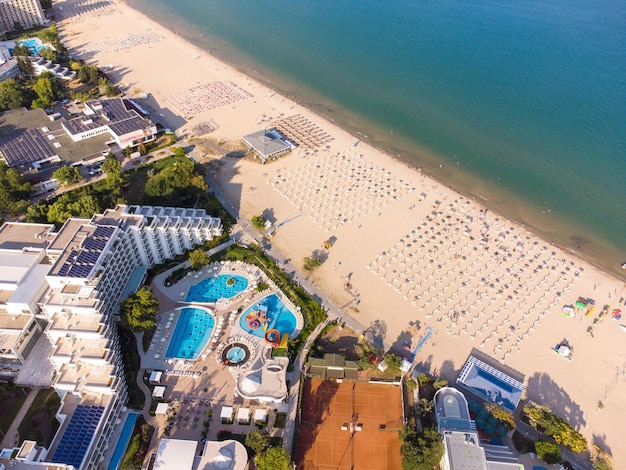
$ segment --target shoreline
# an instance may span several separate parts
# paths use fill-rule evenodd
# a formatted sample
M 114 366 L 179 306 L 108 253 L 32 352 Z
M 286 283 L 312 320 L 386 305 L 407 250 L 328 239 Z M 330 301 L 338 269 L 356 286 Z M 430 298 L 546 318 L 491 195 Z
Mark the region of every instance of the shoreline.
M 207 158 L 198 147 L 193 150 L 195 159 L 219 163 L 214 169 L 216 181 L 246 219 L 270 208 L 276 222 L 292 220 L 278 231 L 271 243 L 298 264 L 330 236 L 338 241 L 327 253 L 328 259 L 310 279 L 350 316 L 387 338 L 389 343 L 407 341 L 414 344 L 423 334 L 426 324 L 436 331 L 420 353 L 423 365 L 451 375 L 461 367 L 472 347 L 481 348 L 527 376 L 529 398 L 547 403 L 570 420 L 592 442 L 593 434 L 606 434 L 606 442 L 614 452 L 615 462 L 626 461 L 626 450 L 620 450 L 619 437 L 626 391 L 622 386 L 612 390 L 609 402 L 605 386 L 615 376 L 615 366 L 626 360 L 618 324 L 608 320 L 597 326 L 598 339 L 590 339 L 585 330 L 594 317 L 564 320 L 559 310 L 561 304 L 572 302 L 577 296 L 594 297 L 598 309 L 626 294 L 623 282 L 531 232 L 528 228 L 490 210 L 455 190 L 366 142 L 353 146 L 356 137 L 325 117 L 275 91 L 254 77 L 247 76 L 126 4 L 116 4 L 121 13 L 89 18 L 78 24 L 65 20 L 61 26 L 69 50 L 97 66 L 113 65 L 112 78 L 152 95 L 145 103 L 178 123 L 177 132 L 186 133 L 199 121 L 214 120 L 219 127 L 211 136 L 233 140 L 260 128 L 265 115 L 298 114 L 334 137 L 329 150 L 308 155 L 293 153 L 265 166 L 247 160 Z M 188 115 L 170 109 L 173 97 L 213 80 L 230 80 L 253 97 Z M 145 31 L 162 39 L 114 51 L 103 49 L 102 44 Z M 576 359 L 569 365 L 548 351 L 565 335 L 576 345 Z M 489 252 L 478 243 L 487 223 Z M 477 336 L 501 335 L 502 342 L 481 342 Z M 452 310 L 468 318 L 460 332 Z M 416 273 L 408 275 L 404 260 L 413 259 Z M 365 172 L 350 179 L 347 169 L 366 168 Z M 542 280 L 535 269 L 523 267 L 523 259 L 541 268 Z M 515 331 L 503 326 L 504 320 L 516 321 Z M 161 73 L 163 66 L 186 73 Z M 595 409 L 599 399 L 606 403 L 601 413 Z M 497 291 L 513 288 L 508 299 Z M 522 312 L 534 322 L 531 331 Z M 582 375 L 591 383 L 580 388 Z M 466 224 L 472 237 L 462 235 Z M 315 196 L 323 183 L 329 187 Z M 346 277 L 355 288 L 345 288 Z M 421 327 L 411 329 L 416 318 Z M 500 255 L 500 244 L 509 257 Z M 448 270 L 455 275 L 447 280 Z
M 567 233 L 567 227 L 574 224 L 571 217 L 559 214 L 547 215 L 553 219 L 555 215 L 561 220 L 548 222 L 542 218 L 540 207 L 523 199 L 516 199 L 510 191 L 503 187 L 489 188 L 489 183 L 471 172 L 455 170 L 450 161 L 424 147 L 417 147 L 403 138 L 404 145 L 398 146 L 386 141 L 383 128 L 364 117 L 352 115 L 345 109 L 312 90 L 304 91 L 309 95 L 302 99 L 295 95 L 301 88 L 290 86 L 287 82 L 273 81 L 269 72 L 262 73 L 263 65 L 250 63 L 246 66 L 245 62 L 246 54 L 237 51 L 238 60 L 234 61 L 224 57 L 229 51 L 225 48 L 205 46 L 202 42 L 218 40 L 208 34 L 204 34 L 193 24 L 193 33 L 183 35 L 177 29 L 172 29 L 172 18 L 166 19 L 166 24 L 160 23 L 160 18 L 139 9 L 132 0 L 123 0 L 125 5 L 143 15 L 189 44 L 225 63 L 238 72 L 277 92 L 281 96 L 294 102 L 316 114 L 390 157 L 406 164 L 409 169 L 421 167 L 424 173 L 439 183 L 458 193 L 523 226 L 552 245 L 564 250 L 626 283 L 626 271 L 619 268 L 626 255 L 623 248 L 604 238 L 598 238 L 598 234 L 583 230 L 581 225 L 575 227 L 576 233 Z M 374 130 L 366 136 L 358 130 L 364 121 Z M 496 200 L 513 200 L 515 204 L 497 204 Z M 443 170 L 438 172 L 436 166 L 443 162 Z M 330 113 L 338 113 L 338 117 L 333 117 Z

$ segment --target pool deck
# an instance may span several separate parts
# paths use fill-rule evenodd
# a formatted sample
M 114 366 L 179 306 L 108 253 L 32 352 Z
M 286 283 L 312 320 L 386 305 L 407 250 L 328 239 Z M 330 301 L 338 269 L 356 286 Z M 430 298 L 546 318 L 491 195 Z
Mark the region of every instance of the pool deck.
M 246 434 L 255 429 L 253 416 L 256 409 L 264 409 L 268 415 L 268 423 L 265 428 L 272 435 L 283 436 L 287 430 L 274 428 L 276 411 L 289 413 L 290 403 L 263 403 L 255 399 L 245 399 L 237 394 L 237 381 L 242 374 L 258 369 L 262 366 L 267 343 L 264 339 L 249 334 L 240 327 L 238 309 L 244 311 L 253 303 L 271 294 L 276 294 L 297 318 L 297 325 L 292 337 L 300 332 L 304 322 L 300 312 L 259 268 L 239 262 L 211 263 L 199 271 L 191 273 L 172 286 L 166 286 L 164 281 L 173 271 L 181 267 L 189 267 L 189 263 L 177 266 L 157 276 L 150 287 L 160 302 L 161 312 L 157 318 L 157 329 L 147 352 L 140 351 L 142 368 L 147 373 L 153 370 L 164 371 L 161 385 L 166 386 L 165 399 L 177 413 L 175 418 L 168 421 L 166 416 L 155 416 L 150 419 L 157 429 L 155 435 L 164 435 L 166 427 L 170 425 L 169 436 L 173 438 L 200 440 L 208 410 L 212 409 L 213 417 L 206 436 L 210 440 L 216 440 L 220 430 Z M 208 308 L 216 318 L 214 330 L 206 347 L 195 360 L 164 358 L 181 308 L 195 306 Z M 216 276 L 222 274 L 235 274 L 247 277 L 249 282 L 248 288 L 229 299 L 221 299 L 214 303 L 198 303 L 185 301 L 189 287 L 210 276 Z M 238 367 L 227 367 L 220 363 L 219 356 L 224 347 L 232 342 L 243 342 L 249 346 L 251 355 L 247 362 Z M 251 424 L 245 424 L 221 424 L 219 416 L 222 406 L 232 406 L 236 415 L 239 408 L 249 408 L 252 415 Z M 266 283 L 269 288 L 261 292 L 256 290 L 259 283 Z M 287 373 L 286 380 L 291 380 L 291 373 Z

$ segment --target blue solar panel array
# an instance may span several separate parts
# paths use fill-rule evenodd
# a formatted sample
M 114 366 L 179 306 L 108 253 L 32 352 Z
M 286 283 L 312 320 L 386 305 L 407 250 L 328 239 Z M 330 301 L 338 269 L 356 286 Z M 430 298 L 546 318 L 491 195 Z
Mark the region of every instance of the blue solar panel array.
M 107 226 L 98 226 L 90 236 L 86 238 L 84 245 L 79 251 L 72 250 L 66 261 L 59 271 L 59 276 L 78 277 L 88 277 L 91 271 L 97 262 L 108 241 L 115 231 L 115 227 Z
M 51 461 L 54 463 L 61 463 L 73 466 L 78 469 L 81 465 L 105 408 L 100 406 L 78 405 L 64 433 Z

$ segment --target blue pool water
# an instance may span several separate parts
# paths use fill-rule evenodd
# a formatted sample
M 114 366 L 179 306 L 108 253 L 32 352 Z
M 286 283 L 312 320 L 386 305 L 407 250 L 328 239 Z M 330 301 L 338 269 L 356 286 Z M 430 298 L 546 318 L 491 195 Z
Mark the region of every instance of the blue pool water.
M 42 49 L 43 49 L 47 47 L 43 45 L 41 45 L 39 41 L 35 39 L 27 39 L 29 40 L 24 40 L 18 41 L 19 44 L 24 45 L 26 46 L 31 54 L 37 53 Z
M 194 359 L 199 355 L 206 345 L 210 338 L 215 324 L 215 318 L 212 314 L 205 310 L 200 308 L 183 308 L 180 313 L 165 356 L 169 358 L 190 359 Z
M 243 330 L 258 337 L 264 338 L 266 330 L 275 329 L 282 334 L 286 333 L 291 335 L 296 329 L 297 321 L 294 314 L 280 299 L 276 294 L 272 294 L 256 302 L 242 313 L 240 320 L 240 325 Z M 262 327 L 255 330 L 249 327 L 249 321 L 245 318 L 254 311 L 258 309 L 258 306 L 263 306 L 267 308 L 268 328 L 264 331 Z
M 234 347 L 228 350 L 227 357 L 232 363 L 238 363 L 242 361 L 245 356 L 245 351 L 240 347 Z
M 130 440 L 138 415 L 138 413 L 129 413 L 127 417 L 119 439 L 116 445 L 113 455 L 109 464 L 106 470 L 119 470 L 123 458 Z
M 221 274 L 220 275 L 207 278 L 190 287 L 186 297 L 186 302 L 200 302 L 211 303 L 215 302 L 221 298 L 231 298 L 248 287 L 248 278 L 239 275 Z M 232 286 L 226 285 L 229 278 L 235 281 Z

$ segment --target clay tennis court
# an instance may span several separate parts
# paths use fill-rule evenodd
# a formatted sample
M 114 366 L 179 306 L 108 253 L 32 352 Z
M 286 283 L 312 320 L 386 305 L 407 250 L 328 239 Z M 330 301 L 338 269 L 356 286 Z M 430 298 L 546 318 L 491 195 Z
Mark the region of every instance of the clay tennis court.
M 401 391 L 398 386 L 354 382 L 338 383 L 332 381 L 306 379 L 304 386 L 301 413 L 301 420 L 296 461 L 298 470 L 356 469 L 361 470 L 393 470 L 401 468 L 400 445 L 397 432 L 402 428 Z M 350 432 L 351 424 L 354 431 Z M 360 425 L 360 431 L 355 430 Z

